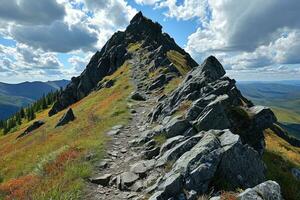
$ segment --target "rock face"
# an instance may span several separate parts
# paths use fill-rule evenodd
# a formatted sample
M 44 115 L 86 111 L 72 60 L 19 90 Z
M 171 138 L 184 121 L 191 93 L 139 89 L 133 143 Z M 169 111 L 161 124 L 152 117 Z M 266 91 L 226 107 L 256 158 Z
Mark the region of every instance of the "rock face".
M 142 44 L 142 48 L 149 50 L 148 58 L 145 64 L 150 66 L 150 71 L 153 71 L 162 66 L 166 66 L 167 68 L 166 72 L 174 72 L 179 74 L 179 72 L 166 57 L 167 52 L 171 50 L 178 52 L 184 56 L 189 66 L 194 68 L 197 64 L 183 49 L 182 50 L 168 34 L 162 32 L 162 27 L 157 23 L 155 23 L 143 16 L 140 11 L 130 22 L 130 24 L 124 32 L 118 31 L 108 41 L 100 51 L 97 51 L 91 59 L 85 70 L 77 77 L 73 77 L 71 81 L 62 92 L 59 96 L 58 100 L 49 112 L 49 116 L 53 115 L 86 96 L 93 90 L 97 88 L 97 84 L 106 76 L 110 75 L 116 71 L 123 63 L 131 57 L 128 47 L 129 45 L 138 43 Z M 161 79 L 159 79 L 153 88 L 160 84 Z
M 222 66 L 216 58 L 211 56 L 205 60 L 201 66 L 193 69 L 186 77 L 176 90 L 168 97 L 159 103 L 150 115 L 150 121 L 155 122 L 163 121 L 166 117 L 171 116 L 186 102 L 191 102 L 191 105 L 184 118 L 197 132 L 202 131 L 206 131 L 212 129 L 229 129 L 234 133 L 240 135 L 243 143 L 246 143 L 262 154 L 264 147 L 264 137 L 262 131 L 268 127 L 271 127 L 276 120 L 276 118 L 272 111 L 268 108 L 259 106 L 254 106 L 252 102 L 243 97 L 234 82 L 236 81 L 224 76 L 225 72 Z M 182 135 L 184 133 L 177 133 L 178 135 Z M 177 134 L 173 134 L 170 136 L 174 136 Z
M 152 199 L 165 199 L 177 197 L 185 192 L 195 192 L 199 194 L 202 194 L 207 192 L 211 184 L 218 187 L 218 182 L 226 182 L 233 188 L 245 188 L 253 186 L 264 181 L 265 177 L 264 173 L 266 169 L 257 152 L 247 145 L 243 145 L 238 135 L 235 135 L 228 130 L 219 131 L 215 130 L 212 130 L 207 132 L 202 132 L 199 136 L 199 141 L 189 150 L 185 149 L 180 152 L 179 150 L 174 158 L 175 162 L 172 167 L 171 171 L 166 174 L 158 185 L 157 188 L 157 192 L 153 194 Z
M 19 138 L 24 137 L 26 135 L 37 129 L 46 123 L 40 120 L 38 121 L 36 121 L 31 125 L 21 134 L 16 138 Z
M 74 120 L 75 118 L 73 111 L 70 107 L 67 112 L 63 115 L 57 124 L 56 127 L 62 126 L 68 123 L 69 122 Z
M 212 187 L 217 190 L 223 190 L 226 184 L 226 189 L 233 189 L 240 188 L 244 189 L 253 187 L 265 181 L 265 175 L 266 169 L 261 157 L 264 151 L 264 139 L 263 130 L 272 126 L 276 121 L 276 117 L 268 107 L 256 106 L 242 95 L 235 85 L 235 81 L 225 76 L 225 72 L 222 66 L 215 57 L 211 56 L 204 61 L 202 65 L 191 70 L 179 86 L 168 96 L 161 99 L 149 115 L 149 122 L 161 125 L 160 129 L 147 132 L 147 134 L 141 136 L 140 141 L 149 141 L 158 135 L 163 135 L 168 139 L 160 146 L 160 152 L 156 158 L 156 167 L 166 167 L 170 169 L 155 185 L 151 186 L 151 191 L 154 191 L 150 199 L 192 199 L 199 195 L 208 193 Z M 262 188 L 268 187 L 276 194 L 281 191 L 271 183 Z M 189 107 L 183 111 L 179 112 L 182 107 Z M 266 192 L 266 198 L 271 195 Z
M 271 181 L 267 181 L 265 182 L 260 184 L 253 188 L 248 189 L 246 190 L 242 193 L 238 195 L 237 199 L 240 200 L 254 200 L 252 199 L 261 200 L 283 200 L 281 193 L 280 187 L 277 182 Z

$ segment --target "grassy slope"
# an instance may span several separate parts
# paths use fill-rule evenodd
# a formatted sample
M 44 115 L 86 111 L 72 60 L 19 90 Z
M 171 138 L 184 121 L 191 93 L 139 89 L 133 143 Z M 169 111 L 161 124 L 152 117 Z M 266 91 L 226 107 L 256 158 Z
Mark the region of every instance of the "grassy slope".
M 300 168 L 300 149 L 292 146 L 272 132 L 271 130 L 265 130 L 266 142 L 266 151 L 263 158 L 267 166 L 267 177 L 268 179 L 277 181 L 280 184 L 284 198 L 290 200 L 300 200 L 300 182 L 295 179 L 291 173 L 291 169 L 295 167 Z
M 92 167 L 92 163 L 85 160 L 84 155 L 91 152 L 96 155 L 93 161 L 100 159 L 104 152 L 105 144 L 108 139 L 104 133 L 116 124 L 126 124 L 129 119 L 129 113 L 127 105 L 128 96 L 131 92 L 133 87 L 129 80 L 129 67 L 126 63 L 115 73 L 110 78 L 117 80 L 113 87 L 100 90 L 92 93 L 87 97 L 72 106 L 76 119 L 63 127 L 57 128 L 53 128 L 65 110 L 50 118 L 47 115 L 48 110 L 42 112 L 37 115 L 37 119 L 43 120 L 47 123 L 31 134 L 16 141 L 16 137 L 32 122 L 23 124 L 20 128 L 20 130 L 8 135 L 0 137 L 0 180 L 2 183 L 0 186 L 0 199 L 5 197 L 8 199 L 51 199 L 76 199 L 80 198 L 80 192 L 84 183 L 84 179 L 90 175 Z

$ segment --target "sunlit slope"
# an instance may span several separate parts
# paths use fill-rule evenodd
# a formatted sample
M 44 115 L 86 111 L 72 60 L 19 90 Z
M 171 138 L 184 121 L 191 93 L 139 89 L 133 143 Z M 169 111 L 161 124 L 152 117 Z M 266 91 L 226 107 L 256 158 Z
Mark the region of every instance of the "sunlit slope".
M 294 147 L 278 136 L 269 129 L 265 131 L 266 143 L 266 150 L 264 154 L 264 161 L 267 167 L 267 178 L 271 180 L 277 181 L 280 185 L 285 198 L 291 200 L 300 200 L 300 181 L 297 181 L 293 176 L 291 172 L 291 168 L 300 168 L 300 148 Z
M 41 127 L 26 137 L 16 140 L 16 138 L 31 122 L 22 124 L 20 130 L 5 136 L 0 137 L 0 180 L 2 183 L 0 186 L 0 198 L 13 199 L 55 199 L 78 199 L 83 185 L 83 178 L 89 177 L 92 166 L 92 162 L 101 158 L 105 148 L 105 144 L 109 139 L 103 134 L 113 126 L 119 124 L 125 124 L 129 121 L 128 98 L 133 89 L 129 76 L 129 65 L 125 62 L 121 68 L 112 75 L 105 79 L 115 79 L 114 87 L 106 88 L 93 92 L 87 97 L 71 106 L 74 112 L 76 119 L 63 127 L 54 128 L 60 117 L 67 111 L 65 110 L 52 117 L 47 117 L 48 110 L 39 113 L 36 120 L 42 120 L 46 123 Z M 85 155 L 92 153 L 94 156 L 91 162 L 87 160 Z

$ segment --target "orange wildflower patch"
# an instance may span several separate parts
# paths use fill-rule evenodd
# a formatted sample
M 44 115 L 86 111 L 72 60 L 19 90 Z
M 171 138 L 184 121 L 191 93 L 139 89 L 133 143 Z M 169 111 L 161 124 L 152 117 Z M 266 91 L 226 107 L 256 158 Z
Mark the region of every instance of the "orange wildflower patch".
M 66 151 L 62 153 L 52 162 L 47 164 L 44 168 L 44 172 L 48 175 L 55 175 L 63 173 L 64 169 L 64 168 L 69 162 L 73 161 L 79 157 L 80 156 L 80 152 L 76 149 L 75 148 L 71 148 Z
M 20 177 L 16 179 L 13 179 L 1 184 L 0 187 L 0 197 L 3 196 L 5 197 L 5 200 L 25 200 L 32 199 L 31 196 L 37 183 L 39 182 L 39 178 L 35 175 L 25 175 L 27 176 Z

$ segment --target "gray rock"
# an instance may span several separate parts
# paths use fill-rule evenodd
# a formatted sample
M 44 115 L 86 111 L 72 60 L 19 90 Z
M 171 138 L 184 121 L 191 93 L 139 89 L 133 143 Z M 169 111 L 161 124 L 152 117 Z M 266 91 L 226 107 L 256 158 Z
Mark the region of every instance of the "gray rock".
M 166 137 L 169 138 L 179 135 L 184 135 L 185 131 L 192 126 L 191 125 L 187 120 L 186 120 L 181 117 L 174 117 L 166 126 Z
M 143 190 L 142 189 L 144 188 L 144 185 L 142 181 L 140 180 L 136 181 L 130 188 L 131 191 L 139 192 Z
M 202 130 L 206 131 L 212 129 L 217 129 L 221 130 L 226 129 L 230 127 L 230 123 L 225 112 L 224 107 L 220 104 L 216 104 L 213 106 L 208 108 L 197 120 L 197 122 L 195 125 L 198 131 L 202 131 Z
M 147 159 L 151 159 L 155 157 L 159 154 L 160 150 L 160 147 L 155 147 L 149 150 L 146 150 L 141 153 L 144 158 Z
M 131 99 L 138 101 L 145 101 L 146 99 L 143 95 L 136 91 L 137 92 L 133 92 L 131 96 Z
M 33 131 L 37 129 L 43 125 L 45 124 L 45 122 L 40 120 L 39 120 L 37 121 L 36 121 L 31 125 L 21 134 L 17 137 L 17 139 L 25 136 L 26 135 L 27 135 Z
M 148 150 L 153 149 L 156 145 L 156 141 L 152 139 L 146 143 L 145 144 L 144 146 L 146 150 Z
M 108 186 L 109 183 L 112 175 L 110 174 L 106 174 L 101 176 L 91 178 L 89 179 L 91 183 L 98 184 L 104 186 Z
M 69 108 L 67 112 L 62 116 L 62 119 L 61 117 L 58 123 L 57 123 L 55 127 L 63 126 L 64 125 L 70 122 L 71 120 L 72 122 L 75 118 L 72 108 Z
M 166 79 L 166 75 L 164 74 L 162 74 L 156 78 L 153 82 L 149 88 L 149 90 L 153 90 L 163 86 L 166 82 L 167 81 Z
M 195 144 L 190 148 L 186 149 L 181 153 L 168 153 L 176 150 L 179 146 L 197 136 L 192 137 L 189 139 L 184 141 L 168 151 L 161 157 L 157 161 L 164 163 L 162 160 L 169 160 L 164 155 L 171 155 L 175 156 L 175 161 L 170 172 L 165 175 L 157 188 L 154 198 L 159 199 L 175 198 L 184 189 L 186 192 L 195 191 L 199 194 L 203 194 L 208 191 L 210 183 L 214 180 L 226 180 L 228 184 L 232 186 L 232 189 L 237 188 L 246 188 L 250 185 L 251 188 L 264 180 L 265 167 L 257 152 L 247 145 L 243 145 L 238 135 L 234 135 L 228 130 L 209 130 L 211 131 L 201 133 L 198 137 Z M 177 187 L 179 185 L 181 186 L 174 191 L 170 191 L 166 189 L 169 185 L 173 185 L 175 182 Z
M 108 136 L 112 136 L 117 135 L 120 133 L 120 129 L 113 129 L 111 130 L 106 133 Z
M 117 181 L 117 187 L 118 185 L 119 189 L 124 190 L 128 190 L 130 186 L 132 186 L 134 183 L 135 182 L 139 179 L 139 176 L 136 174 L 132 172 L 124 172 L 118 176 Z
M 193 146 L 197 144 L 199 140 L 203 137 L 203 133 L 200 133 L 196 135 L 183 141 L 176 145 L 172 148 L 168 150 L 162 155 L 157 159 L 156 166 L 159 167 L 165 164 L 169 161 L 174 161 L 178 159 L 181 155 L 190 150 Z
M 113 127 L 112 126 L 112 130 L 119 130 L 125 127 L 123 126 L 125 125 L 117 125 Z
M 155 161 L 153 160 L 144 160 L 140 161 L 136 163 L 131 166 L 130 171 L 136 174 L 138 174 L 143 177 L 145 176 L 147 171 L 148 171 L 154 167 Z
M 238 195 L 237 199 L 240 200 L 254 200 L 252 199 L 261 200 L 283 200 L 282 196 L 281 195 L 281 190 L 279 184 L 274 181 L 266 181 L 252 188 L 246 190 L 242 193 Z
M 165 143 L 161 146 L 160 152 L 160 156 L 161 155 L 167 151 L 168 150 L 172 148 L 177 144 L 183 141 L 184 140 L 184 136 L 178 135 L 180 136 L 177 136 L 167 139 Z

